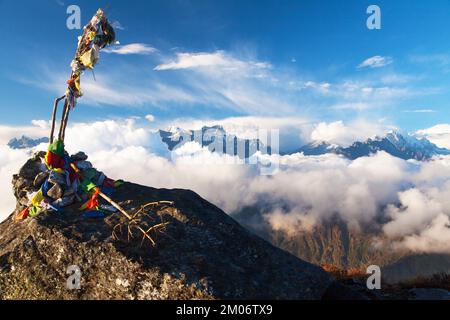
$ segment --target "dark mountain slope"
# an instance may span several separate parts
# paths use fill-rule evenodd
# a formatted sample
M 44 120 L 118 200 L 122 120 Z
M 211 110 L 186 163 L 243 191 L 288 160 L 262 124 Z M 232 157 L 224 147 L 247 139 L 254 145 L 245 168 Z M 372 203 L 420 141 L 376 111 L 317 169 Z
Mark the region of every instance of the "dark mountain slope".
M 118 189 L 114 197 L 125 209 L 130 211 L 148 202 L 159 200 L 174 200 L 174 207 L 166 206 L 159 207 L 151 214 L 155 220 L 161 219 L 169 223 L 162 232 L 151 234 L 156 243 L 155 247 L 136 238 L 128 241 L 125 228 L 117 240 L 112 237 L 113 227 L 125 219 L 117 213 L 104 218 L 84 218 L 77 205 L 65 208 L 64 212 L 44 212 L 35 217 L 19 222 L 15 221 L 12 215 L 0 225 L 0 299 L 172 299 L 215 298 L 252 299 L 263 298 L 286 299 L 320 299 L 331 283 L 331 279 L 323 269 L 305 262 L 250 233 L 221 210 L 191 191 L 158 189 L 127 183 Z M 81 290 L 69 290 L 66 285 L 68 276 L 67 268 L 72 265 L 78 265 L 81 271 Z M 21 174 L 35 174 L 38 170 L 23 167 Z M 37 166 L 39 161 L 28 161 L 27 167 Z M 22 177 L 22 187 L 32 177 Z

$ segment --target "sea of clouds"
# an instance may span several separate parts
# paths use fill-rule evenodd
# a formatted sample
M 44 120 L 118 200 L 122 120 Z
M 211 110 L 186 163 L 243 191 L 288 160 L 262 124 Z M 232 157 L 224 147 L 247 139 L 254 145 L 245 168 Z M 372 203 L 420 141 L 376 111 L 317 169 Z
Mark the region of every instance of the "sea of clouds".
M 72 123 L 66 135 L 66 148 L 71 154 L 81 150 L 87 153 L 94 166 L 112 178 L 125 180 L 155 187 L 192 189 L 231 215 L 245 207 L 258 205 L 262 201 L 270 204 L 269 209 L 261 213 L 272 228 L 292 234 L 301 230 L 310 230 L 323 220 L 337 214 L 353 228 L 363 231 L 368 227 L 375 228 L 396 248 L 424 252 L 450 253 L 450 157 L 439 157 L 427 162 L 406 161 L 382 152 L 352 161 L 333 154 L 310 157 L 299 154 L 266 156 L 266 160 L 279 164 L 279 168 L 274 175 L 261 175 L 256 165 L 230 164 L 230 156 L 213 153 L 194 142 L 187 143 L 177 151 L 176 156 L 170 155 L 157 132 L 133 119 L 100 121 L 89 123 Z M 14 210 L 15 202 L 11 189 L 11 178 L 30 155 L 33 150 L 13 150 L 6 145 L 7 141 L 24 133 L 32 137 L 42 137 L 48 133 L 47 122 L 34 121 L 32 126 L 20 128 L 0 126 L 0 209 L 0 220 L 5 218 Z M 313 134 L 327 135 L 326 125 L 321 123 Z M 328 128 L 341 132 L 342 123 L 333 123 Z M 47 145 L 43 144 L 34 149 L 46 150 Z M 438 135 L 440 140 L 450 141 Z

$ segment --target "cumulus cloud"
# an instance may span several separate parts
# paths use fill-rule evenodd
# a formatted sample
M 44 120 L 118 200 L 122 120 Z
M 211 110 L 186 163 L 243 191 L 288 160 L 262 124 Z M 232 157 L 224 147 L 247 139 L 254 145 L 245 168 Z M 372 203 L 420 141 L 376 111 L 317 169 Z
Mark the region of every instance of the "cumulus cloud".
M 331 123 L 322 122 L 316 125 L 314 129 L 311 133 L 311 139 L 315 141 L 323 141 L 344 146 L 351 144 L 356 141 L 363 141 L 376 136 L 382 136 L 388 129 L 396 129 L 391 126 L 387 126 L 379 122 L 371 122 L 364 120 L 357 120 L 345 125 L 343 121 L 329 122 Z
M 177 151 L 176 156 L 170 155 L 156 132 L 132 119 L 119 121 L 110 120 L 87 123 L 72 123 L 67 132 L 67 150 L 72 153 L 81 150 L 86 151 L 94 165 L 112 178 L 122 178 L 129 181 L 156 187 L 192 189 L 230 214 L 237 212 L 246 207 L 263 207 L 262 216 L 273 229 L 293 234 L 301 230 L 311 230 L 316 224 L 337 214 L 353 228 L 363 230 L 367 226 L 375 227 L 393 242 L 394 247 L 422 252 L 449 252 L 448 229 L 450 210 L 450 157 L 436 158 L 428 162 L 405 161 L 380 152 L 375 155 L 351 161 L 333 154 L 308 157 L 301 154 L 267 156 L 266 160 L 279 163 L 279 170 L 274 176 L 261 176 L 257 165 L 243 165 L 236 161 L 228 161 L 233 157 L 210 152 L 194 142 L 185 145 Z M 2 145 L 0 156 L 0 178 L 3 186 L 10 184 L 11 176 L 28 157 L 27 150 L 14 151 Z M 10 213 L 15 203 L 11 192 L 2 192 L 2 218 Z
M 10 139 L 14 138 L 18 138 L 25 135 L 31 138 L 40 138 L 48 135 L 48 122 L 44 120 L 32 120 L 32 126 L 18 126 L 4 125 L 0 125 L 0 145 L 6 145 Z
M 29 151 L 25 150 L 16 150 L 12 149 L 5 145 L 0 145 L 0 184 L 2 187 L 0 195 L 0 221 L 1 221 L 13 212 L 16 203 L 12 191 L 11 183 L 13 174 L 18 172 L 21 166 L 26 160 L 30 156 Z
M 440 147 L 450 148 L 450 124 L 439 124 L 432 127 L 426 129 L 420 130 L 419 129 L 416 133 L 417 135 L 422 136 L 428 139 L 435 144 Z
M 157 51 L 156 49 L 146 44 L 142 43 L 132 43 L 132 44 L 113 46 L 115 47 L 107 48 L 103 49 L 102 52 L 123 55 L 147 55 L 153 53 Z
M 33 125 L 42 129 L 46 130 L 50 128 L 50 121 L 42 120 L 33 120 L 31 121 L 32 125 Z
M 394 246 L 411 250 L 415 252 L 421 252 L 450 253 L 449 242 L 450 244 L 450 219 L 448 215 L 440 214 L 435 218 L 418 234 L 412 234 L 405 237 L 403 241 L 394 243 Z
M 401 205 L 397 206 L 390 205 L 387 210 L 387 214 L 393 219 L 383 227 L 384 232 L 389 238 L 394 239 L 394 246 L 398 248 L 402 248 L 420 252 L 441 252 L 450 253 L 450 210 L 448 210 L 450 190 L 450 183 L 446 182 L 439 188 L 434 188 L 419 186 L 399 193 L 399 197 Z
M 378 55 L 376 55 L 365 60 L 360 64 L 358 66 L 359 69 L 368 67 L 371 68 L 378 68 L 386 66 L 392 63 L 393 63 L 393 59 L 390 57 L 385 57 Z

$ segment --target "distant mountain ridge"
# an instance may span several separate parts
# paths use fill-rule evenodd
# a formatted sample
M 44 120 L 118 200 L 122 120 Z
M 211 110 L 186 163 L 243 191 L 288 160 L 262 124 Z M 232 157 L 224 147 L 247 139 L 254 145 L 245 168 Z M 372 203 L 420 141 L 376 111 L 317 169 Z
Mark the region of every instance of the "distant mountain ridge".
M 242 139 L 233 134 L 228 134 L 222 126 L 216 125 L 214 126 L 205 126 L 198 130 L 187 130 L 176 127 L 172 127 L 167 130 L 158 130 L 162 141 L 169 147 L 167 148 L 171 151 L 181 146 L 188 142 L 193 141 L 198 143 L 203 147 L 207 147 L 212 152 L 218 152 L 231 155 L 238 156 L 241 158 L 249 158 L 257 152 L 260 151 L 263 153 L 270 153 L 271 151 L 270 147 L 265 147 L 263 143 L 258 139 Z
M 20 138 L 15 138 L 11 139 L 8 143 L 8 146 L 13 149 L 23 149 L 32 148 L 37 146 L 42 143 L 48 143 L 50 139 L 46 137 L 35 139 L 22 135 L 22 137 Z
M 352 160 L 382 151 L 386 152 L 393 156 L 406 160 L 414 159 L 420 161 L 428 160 L 437 155 L 450 155 L 450 150 L 445 148 L 440 148 L 425 138 L 420 138 L 410 135 L 402 134 L 396 131 L 392 131 L 381 137 L 370 138 L 364 141 L 356 141 L 349 146 L 343 146 L 325 141 L 314 141 L 303 146 L 296 150 L 288 152 L 284 152 L 280 150 L 282 155 L 287 154 L 302 153 L 306 156 L 315 156 L 327 154 L 338 154 Z M 173 127 L 167 130 L 159 130 L 160 137 L 167 146 L 170 151 L 175 149 L 190 141 L 196 141 L 203 147 L 208 147 L 210 151 L 217 152 L 217 146 L 222 148 L 221 152 L 233 155 L 238 155 L 242 158 L 251 156 L 258 151 L 262 153 L 271 153 L 270 146 L 266 147 L 259 139 L 243 139 L 233 134 L 228 134 L 222 126 L 216 125 L 214 126 L 205 126 L 198 130 L 187 130 L 177 127 Z
M 438 147 L 425 138 L 419 139 L 410 135 L 403 135 L 398 132 L 393 131 L 388 133 L 383 137 L 370 138 L 363 142 L 358 141 L 347 147 L 340 146 L 323 141 L 314 141 L 300 148 L 297 152 L 301 152 L 306 156 L 320 155 L 332 153 L 342 155 L 349 159 L 354 160 L 360 157 L 368 156 L 379 151 L 384 151 L 393 156 L 406 160 L 414 159 L 419 161 L 428 160 L 437 155 L 450 155 L 450 150 Z
M 381 137 L 369 138 L 363 142 L 357 141 L 349 146 L 343 146 L 325 141 L 313 141 L 296 150 L 289 152 L 283 152 L 281 149 L 281 154 L 287 154 L 302 153 L 306 156 L 315 156 L 327 154 L 334 154 L 341 155 L 351 160 L 377 153 L 379 151 L 383 151 L 393 156 L 406 160 L 414 159 L 420 161 L 430 160 L 433 156 L 444 155 L 450 155 L 450 150 L 445 148 L 440 148 L 425 138 L 420 138 L 410 135 L 405 135 L 395 131 L 392 131 Z M 241 138 L 236 135 L 227 133 L 225 129 L 219 125 L 213 126 L 205 126 L 198 130 L 187 130 L 176 127 L 158 131 L 160 138 L 167 147 L 170 152 L 188 142 L 193 141 L 198 142 L 202 147 L 206 147 L 212 152 L 218 152 L 248 159 L 257 152 L 270 155 L 272 151 L 270 146 L 266 146 L 258 139 L 247 139 Z M 45 137 L 34 139 L 24 135 L 19 138 L 13 138 L 8 142 L 8 146 L 13 149 L 25 149 L 35 147 L 42 143 L 48 143 L 49 139 Z

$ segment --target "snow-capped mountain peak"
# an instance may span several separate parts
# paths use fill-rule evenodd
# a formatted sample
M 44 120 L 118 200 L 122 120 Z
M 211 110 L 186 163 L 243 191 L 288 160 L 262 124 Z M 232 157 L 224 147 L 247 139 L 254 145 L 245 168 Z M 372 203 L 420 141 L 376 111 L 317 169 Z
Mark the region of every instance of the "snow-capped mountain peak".
M 354 159 L 372 154 L 380 151 L 384 151 L 392 155 L 406 160 L 413 159 L 421 161 L 429 159 L 437 155 L 446 155 L 450 154 L 450 150 L 438 147 L 425 138 L 419 138 L 410 134 L 402 134 L 397 131 L 389 131 L 385 136 L 381 137 L 377 136 L 373 138 L 369 138 L 364 142 L 357 141 L 348 147 L 338 146 L 322 141 L 315 141 L 304 146 L 297 151 L 302 152 L 306 155 L 317 155 L 329 153 L 333 153 L 342 155 L 350 159 Z

